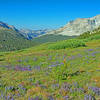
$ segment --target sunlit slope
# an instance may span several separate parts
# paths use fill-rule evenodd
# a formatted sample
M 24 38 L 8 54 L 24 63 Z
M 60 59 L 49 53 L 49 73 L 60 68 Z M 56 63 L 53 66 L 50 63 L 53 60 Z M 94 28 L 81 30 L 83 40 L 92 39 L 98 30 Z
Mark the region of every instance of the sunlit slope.
M 50 34 L 47 34 L 43 35 L 33 39 L 33 41 L 41 43 L 54 42 L 60 41 L 63 40 L 71 39 L 77 37 L 75 36 L 68 36 L 64 35 L 66 36 L 62 35 Z
M 0 94 L 6 96 L 7 98 L 10 92 L 10 98 L 14 98 L 17 100 L 27 100 L 30 98 L 41 98 L 44 100 L 50 100 L 50 98 L 56 99 L 59 100 L 67 100 L 64 98 L 68 98 L 72 100 L 84 100 L 84 98 L 95 98 L 97 100 L 100 98 L 99 92 L 100 86 L 100 59 L 100 43 L 99 45 L 100 40 L 91 40 L 93 41 L 86 42 L 86 47 L 70 48 L 56 50 L 52 49 L 41 49 L 37 47 L 37 49 L 35 48 L 26 49 L 14 52 L 12 52 L 0 53 L 0 87 L 2 90 L 2 94 Z M 48 46 L 47 44 L 40 46 L 44 48 Z M 21 95 L 16 94 L 16 92 Z M 5 87 L 6 89 L 6 94 L 5 91 Z

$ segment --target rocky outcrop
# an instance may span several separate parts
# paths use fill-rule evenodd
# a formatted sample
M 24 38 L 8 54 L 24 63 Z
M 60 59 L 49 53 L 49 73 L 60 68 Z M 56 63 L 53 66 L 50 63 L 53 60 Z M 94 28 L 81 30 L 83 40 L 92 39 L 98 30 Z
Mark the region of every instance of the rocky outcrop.
M 68 24 L 63 27 L 56 30 L 54 30 L 48 33 L 49 34 L 58 34 L 70 36 L 75 35 L 79 35 L 85 32 L 94 30 L 95 29 L 99 27 L 100 25 L 100 15 L 97 15 L 97 16 L 90 18 L 79 18 L 73 21 L 68 22 Z
M 47 33 L 49 31 L 47 29 L 41 30 L 35 30 L 25 29 L 21 29 L 20 32 L 23 36 L 30 40 L 36 37 L 38 37 Z

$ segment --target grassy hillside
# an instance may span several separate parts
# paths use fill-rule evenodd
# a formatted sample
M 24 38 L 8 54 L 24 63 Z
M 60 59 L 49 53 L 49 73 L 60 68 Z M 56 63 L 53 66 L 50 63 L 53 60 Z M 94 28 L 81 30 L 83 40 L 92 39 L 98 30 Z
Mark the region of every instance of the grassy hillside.
M 100 34 L 100 27 L 98 27 L 98 28 L 92 31 L 89 31 L 82 34 L 77 38 L 81 39 L 87 39 L 87 38 L 96 36 L 97 38 Z
M 21 49 L 30 47 L 35 45 L 37 44 L 33 41 L 30 41 L 26 39 L 17 32 L 9 29 L 0 29 L 0 51 L 7 51 L 20 50 Z
M 51 43 L 42 44 L 42 45 L 34 47 L 13 52 L 1 52 L 0 55 L 0 91 L 0 100 L 12 100 L 10 99 L 17 100 L 99 100 L 100 98 L 100 46 L 100 38 L 97 39 L 94 35 L 94 37 L 90 37 L 86 39 L 74 39 L 57 42 Z
M 58 35 L 50 34 L 46 34 L 48 35 L 44 35 L 33 39 L 33 41 L 35 41 L 41 43 L 52 42 L 56 42 L 57 41 L 71 39 L 77 37 L 75 36 L 68 36 Z

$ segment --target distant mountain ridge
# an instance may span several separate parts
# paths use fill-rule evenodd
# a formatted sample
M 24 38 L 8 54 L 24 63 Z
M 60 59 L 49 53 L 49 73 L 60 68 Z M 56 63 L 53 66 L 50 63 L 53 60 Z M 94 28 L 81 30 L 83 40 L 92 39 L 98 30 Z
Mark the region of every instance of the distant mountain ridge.
M 79 35 L 85 32 L 94 30 L 95 29 L 99 27 L 100 25 L 100 15 L 97 15 L 97 16 L 90 18 L 79 18 L 75 20 L 68 22 L 65 26 L 60 28 L 56 30 L 54 30 L 50 32 L 46 33 L 49 34 L 57 34 L 70 36 L 75 35 Z
M 30 40 L 34 38 L 42 35 L 47 33 L 49 31 L 46 29 L 40 30 L 36 30 L 24 29 L 20 29 L 19 32 L 28 39 Z
M 1 21 L 0 22 L 0 29 L 11 29 L 17 32 L 20 31 L 12 25 L 8 25 L 8 24 Z
M 21 34 L 19 35 L 21 35 L 29 40 L 33 39 L 34 38 L 42 35 L 47 33 L 49 31 L 46 29 L 41 30 L 37 30 L 25 29 L 18 29 L 16 28 L 12 25 L 8 25 L 8 24 L 1 21 L 0 22 L 0 29 L 5 30 L 6 29 L 10 29 L 19 33 Z

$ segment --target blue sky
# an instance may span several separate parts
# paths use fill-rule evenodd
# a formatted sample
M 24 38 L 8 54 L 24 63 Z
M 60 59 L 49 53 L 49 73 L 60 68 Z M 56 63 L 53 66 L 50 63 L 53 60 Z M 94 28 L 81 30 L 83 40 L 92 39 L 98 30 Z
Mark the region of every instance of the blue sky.
M 50 28 L 57 28 L 62 26 L 66 24 L 68 21 L 73 20 L 77 18 L 85 18 L 94 16 L 100 14 L 100 0 L 0 0 L 0 21 L 3 21 L 9 24 L 16 26 L 18 28 L 28 28 L 33 29 Z

